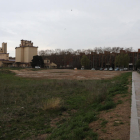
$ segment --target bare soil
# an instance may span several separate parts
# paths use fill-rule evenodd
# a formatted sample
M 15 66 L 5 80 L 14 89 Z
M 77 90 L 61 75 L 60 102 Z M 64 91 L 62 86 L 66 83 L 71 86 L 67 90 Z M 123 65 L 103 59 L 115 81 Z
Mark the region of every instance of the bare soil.
M 14 72 L 15 72 L 17 76 L 24 77 L 37 78 L 54 79 L 72 79 L 70 80 L 75 79 L 79 80 L 96 79 L 108 79 L 113 77 L 116 76 L 120 75 L 120 74 L 125 72 L 123 71 L 100 71 L 84 70 L 77 70 L 61 69 L 57 69 L 41 70 L 34 71 L 31 69 L 24 69 L 20 70 L 10 70 Z
M 130 84 L 128 86 L 128 91 L 130 94 L 122 95 L 117 95 L 114 97 L 114 101 L 117 103 L 119 101 L 121 101 L 122 102 L 115 107 L 117 108 L 111 109 L 108 111 L 103 111 L 99 114 L 99 118 L 101 118 L 95 122 L 90 123 L 89 126 L 93 131 L 98 133 L 99 137 L 99 140 L 129 140 L 130 138 L 130 125 L 131 111 L 131 90 L 132 86 L 131 85 L 131 81 Z M 107 124 L 103 126 L 102 123 L 104 121 L 108 122 L 106 123 Z

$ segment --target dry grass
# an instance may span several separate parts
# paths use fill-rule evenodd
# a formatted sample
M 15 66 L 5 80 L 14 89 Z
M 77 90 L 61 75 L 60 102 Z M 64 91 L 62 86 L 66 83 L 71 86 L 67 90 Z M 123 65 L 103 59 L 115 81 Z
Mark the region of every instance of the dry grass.
M 42 109 L 44 110 L 55 109 L 59 109 L 61 107 L 62 103 L 62 99 L 57 97 L 58 98 L 53 98 L 46 100 L 48 101 L 43 102 L 43 106 Z

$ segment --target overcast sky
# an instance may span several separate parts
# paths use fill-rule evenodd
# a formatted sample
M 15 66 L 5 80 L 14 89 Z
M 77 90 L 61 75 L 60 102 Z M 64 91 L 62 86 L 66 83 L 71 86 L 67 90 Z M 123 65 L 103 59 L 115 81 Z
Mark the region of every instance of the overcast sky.
M 7 49 L 10 56 L 15 56 L 15 47 L 19 46 L 21 39 L 27 40 L 31 40 L 34 44 L 34 46 L 39 46 L 38 50 L 55 49 L 67 49 L 71 48 L 75 50 L 78 49 L 92 49 L 95 47 L 125 47 L 133 47 L 136 51 L 140 46 L 140 0 L 0 0 L 0 44 L 3 42 L 7 42 Z

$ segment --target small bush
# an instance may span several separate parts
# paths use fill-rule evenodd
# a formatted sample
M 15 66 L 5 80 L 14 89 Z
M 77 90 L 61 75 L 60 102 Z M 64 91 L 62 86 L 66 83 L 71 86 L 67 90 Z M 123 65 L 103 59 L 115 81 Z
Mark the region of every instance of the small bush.
M 105 103 L 106 104 L 100 105 L 98 106 L 97 110 L 99 111 L 112 109 L 112 108 L 116 107 L 116 105 L 113 101 L 109 101 Z
M 60 109 L 62 104 L 62 100 L 59 98 L 52 98 L 48 100 L 44 102 L 43 101 L 43 105 L 42 109 L 45 110 L 56 109 Z

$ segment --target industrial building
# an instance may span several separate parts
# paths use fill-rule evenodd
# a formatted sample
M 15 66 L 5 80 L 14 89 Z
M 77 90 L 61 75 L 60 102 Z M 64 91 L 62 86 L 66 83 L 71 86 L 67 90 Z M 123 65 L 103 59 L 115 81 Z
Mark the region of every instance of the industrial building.
M 7 53 L 7 43 L 4 43 L 3 41 L 2 46 L 1 48 L 0 46 L 0 67 L 4 66 L 8 66 L 13 64 L 15 62 L 12 60 L 13 61 L 9 60 L 9 53 Z
M 18 48 L 17 46 L 15 49 L 16 58 L 15 59 L 16 66 L 19 66 L 26 67 L 31 65 L 31 61 L 33 58 L 33 56 L 37 55 L 38 49 L 38 47 L 33 46 L 33 42 L 26 40 L 21 40 L 21 43 Z

